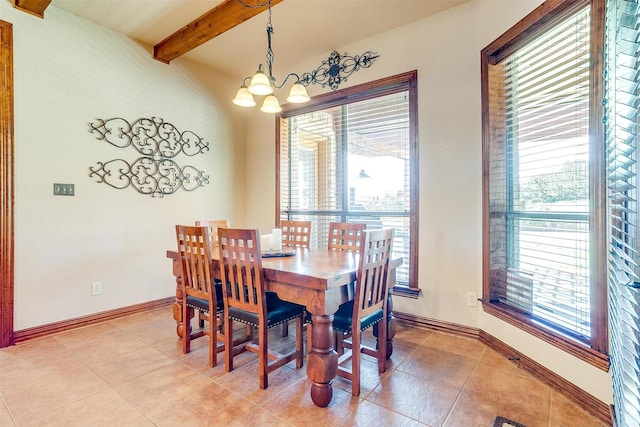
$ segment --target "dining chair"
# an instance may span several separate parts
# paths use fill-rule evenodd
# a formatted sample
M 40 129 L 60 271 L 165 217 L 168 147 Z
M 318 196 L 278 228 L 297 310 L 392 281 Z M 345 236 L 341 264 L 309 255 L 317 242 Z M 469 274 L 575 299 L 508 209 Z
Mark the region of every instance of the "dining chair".
M 282 241 L 283 247 L 299 247 L 310 248 L 311 221 L 295 220 L 281 220 L 280 227 L 282 231 Z
M 217 244 L 218 237 L 217 230 L 219 228 L 225 228 L 229 227 L 227 219 L 221 220 L 199 220 L 195 222 L 195 226 L 205 226 L 209 227 L 212 240 L 213 244 Z
M 305 306 L 281 300 L 274 292 L 267 293 L 265 289 L 265 280 L 261 257 L 259 231 L 252 229 L 241 229 L 219 228 L 220 271 L 223 285 L 224 315 L 225 320 L 224 327 L 227 344 L 233 328 L 233 322 L 238 321 L 252 326 L 258 330 L 258 344 L 252 343 L 245 344 L 245 349 L 257 353 L 259 357 L 259 384 L 261 389 L 268 388 L 268 374 L 292 360 L 296 360 L 296 368 L 301 368 L 303 364 L 303 345 L 302 320 L 305 313 Z M 283 354 L 268 349 L 268 329 L 293 319 L 296 319 L 296 348 Z M 227 371 L 233 370 L 233 360 L 234 352 L 225 352 L 225 366 Z
M 329 250 L 343 251 L 358 252 L 360 249 L 361 237 L 363 232 L 366 228 L 366 223 L 335 222 L 329 222 L 328 247 Z M 344 340 L 336 340 L 334 342 L 335 349 L 340 353 L 344 350 L 340 347 Z M 341 304 L 340 308 L 344 309 Z
M 342 305 L 334 315 L 333 327 L 336 335 L 336 340 L 343 343 L 339 347 L 344 350 L 338 352 L 338 376 L 351 380 L 353 396 L 359 396 L 361 387 L 360 382 L 361 353 L 377 358 L 379 374 L 385 372 L 386 356 L 387 312 L 388 282 L 389 276 L 388 271 L 394 233 L 394 228 L 364 231 L 361 238 L 359 263 L 354 300 Z M 362 344 L 362 332 L 377 323 L 378 327 L 377 348 Z M 346 334 L 350 334 L 350 342 L 344 341 Z M 350 368 L 344 365 L 351 361 Z
M 358 251 L 362 233 L 366 228 L 366 223 L 330 222 L 329 226 L 328 243 L 328 250 L 335 250 Z
M 282 232 L 282 243 L 283 247 L 310 248 L 311 220 L 281 220 L 280 225 Z M 288 336 L 288 321 L 282 325 L 282 336 L 284 337 Z M 308 334 L 308 343 L 310 343 L 310 331 Z M 306 350 L 310 350 L 310 345 L 308 345 Z
M 213 246 L 217 245 L 218 235 L 216 230 L 220 227 L 224 228 L 228 227 L 228 222 L 225 218 L 224 220 L 199 220 L 195 222 L 195 226 L 204 226 L 209 227 L 210 235 L 211 239 L 211 245 Z M 202 329 L 204 322 L 204 316 L 202 312 L 199 312 L 199 324 Z M 221 282 L 219 279 L 215 279 L 215 284 L 219 286 Z
M 184 353 L 189 353 L 191 340 L 203 336 L 209 336 L 209 366 L 213 367 L 217 365 L 217 353 L 224 350 L 224 339 L 218 336 L 219 329 L 218 318 L 224 311 L 220 284 L 215 284 L 212 275 L 211 237 L 209 227 L 203 227 L 180 225 L 176 225 L 176 235 L 180 260 L 182 295 L 182 317 L 185 323 L 182 345 Z M 190 322 L 195 310 L 199 310 L 199 321 L 209 323 L 206 329 L 201 322 L 201 331 L 192 334 Z

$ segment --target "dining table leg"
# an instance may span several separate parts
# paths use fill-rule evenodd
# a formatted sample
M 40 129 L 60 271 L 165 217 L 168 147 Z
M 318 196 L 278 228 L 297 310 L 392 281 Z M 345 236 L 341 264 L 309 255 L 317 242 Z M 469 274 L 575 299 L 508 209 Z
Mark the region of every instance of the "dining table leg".
M 393 314 L 393 303 L 391 295 L 391 292 L 389 292 L 387 303 L 387 319 L 386 326 L 387 330 L 386 337 L 386 343 L 383 345 L 386 345 L 386 358 L 389 359 L 393 352 L 393 340 L 396 333 L 396 320 Z M 373 334 L 377 340 L 378 338 L 378 327 L 380 323 L 373 324 Z M 381 343 L 377 342 L 377 347 Z
M 173 305 L 173 317 L 176 322 L 176 332 L 179 337 L 182 338 L 184 337 L 184 328 L 182 316 L 182 300 L 181 271 L 177 258 L 170 257 L 172 258 L 172 271 L 175 278 L 176 284 L 176 299 Z
M 170 254 L 168 250 L 167 257 L 172 259 L 172 271 L 175 278 L 176 284 L 176 291 L 175 289 L 176 299 L 173 305 L 173 317 L 176 322 L 176 332 L 179 337 L 182 338 L 184 337 L 184 323 L 182 309 L 182 301 L 183 297 L 182 293 L 181 276 L 181 269 L 178 260 L 177 255 Z
M 327 407 L 332 399 L 333 392 L 332 383 L 336 375 L 338 366 L 338 356 L 333 347 L 333 315 L 313 315 L 312 316 L 312 347 L 307 356 L 307 374 L 312 383 L 310 392 L 312 400 L 317 407 Z

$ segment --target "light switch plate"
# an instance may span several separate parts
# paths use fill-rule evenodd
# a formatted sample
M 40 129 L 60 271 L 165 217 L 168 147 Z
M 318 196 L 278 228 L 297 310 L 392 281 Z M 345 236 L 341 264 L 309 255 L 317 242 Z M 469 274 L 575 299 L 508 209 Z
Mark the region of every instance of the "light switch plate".
M 74 196 L 74 184 L 70 184 L 54 183 L 53 186 L 53 194 L 57 196 Z

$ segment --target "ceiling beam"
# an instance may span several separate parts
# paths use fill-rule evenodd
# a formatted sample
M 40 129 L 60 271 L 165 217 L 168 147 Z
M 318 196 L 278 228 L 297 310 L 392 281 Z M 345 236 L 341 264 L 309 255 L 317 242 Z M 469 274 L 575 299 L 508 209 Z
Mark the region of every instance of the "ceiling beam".
M 51 2 L 51 0 L 14 0 L 13 4 L 15 8 L 44 19 L 44 12 Z
M 245 0 L 246 4 L 256 5 L 260 3 L 261 7 L 245 7 L 237 0 L 225 0 L 217 6 L 155 45 L 153 57 L 162 62 L 168 63 L 173 60 L 254 16 L 268 9 L 269 2 L 258 0 Z M 270 0 L 271 7 L 284 0 Z

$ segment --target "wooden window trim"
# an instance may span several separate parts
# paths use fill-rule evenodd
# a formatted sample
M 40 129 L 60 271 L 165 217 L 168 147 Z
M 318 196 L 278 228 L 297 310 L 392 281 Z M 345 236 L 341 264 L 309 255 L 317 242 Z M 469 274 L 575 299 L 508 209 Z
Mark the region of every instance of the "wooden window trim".
M 0 348 L 9 346 L 13 344 L 13 323 L 14 311 L 13 307 L 14 289 L 14 133 L 14 104 L 13 51 L 13 28 L 11 23 L 0 20 L 0 84 L 2 92 L 0 106 L 0 168 L 2 175 L 0 182 L 0 198 L 2 207 L 0 213 Z
M 607 313 L 607 278 L 606 226 L 605 163 L 603 147 L 604 132 L 602 123 L 603 111 L 601 103 L 603 96 L 602 76 L 604 65 L 604 0 L 548 0 L 481 51 L 481 93 L 483 150 L 482 155 L 483 179 L 483 311 L 497 317 L 571 354 L 592 365 L 604 370 L 609 369 Z M 591 4 L 591 82 L 592 95 L 590 101 L 590 183 L 593 196 L 590 203 L 591 227 L 591 281 L 590 285 L 592 302 L 591 323 L 593 332 L 590 347 L 541 326 L 526 315 L 520 314 L 497 303 L 490 302 L 489 275 L 490 232 L 489 221 L 489 142 L 490 135 L 488 78 L 490 65 L 496 65 L 534 35 L 542 31 L 575 10 Z
M 308 102 L 303 105 L 287 104 L 283 105 L 283 111 L 275 116 L 276 130 L 276 172 L 275 176 L 276 198 L 276 218 L 280 218 L 280 134 L 280 123 L 281 119 L 318 110 L 342 105 L 347 103 L 354 102 L 354 98 L 361 101 L 397 92 L 398 85 L 407 86 L 411 99 L 416 102 L 410 102 L 410 153 L 412 161 L 410 181 L 411 195 L 411 206 L 410 225 L 413 237 L 410 244 L 409 286 L 396 286 L 393 290 L 394 295 L 412 298 L 417 298 L 420 292 L 418 284 L 418 259 L 419 221 L 418 160 L 418 103 L 417 70 L 399 74 L 370 82 L 315 96 Z

